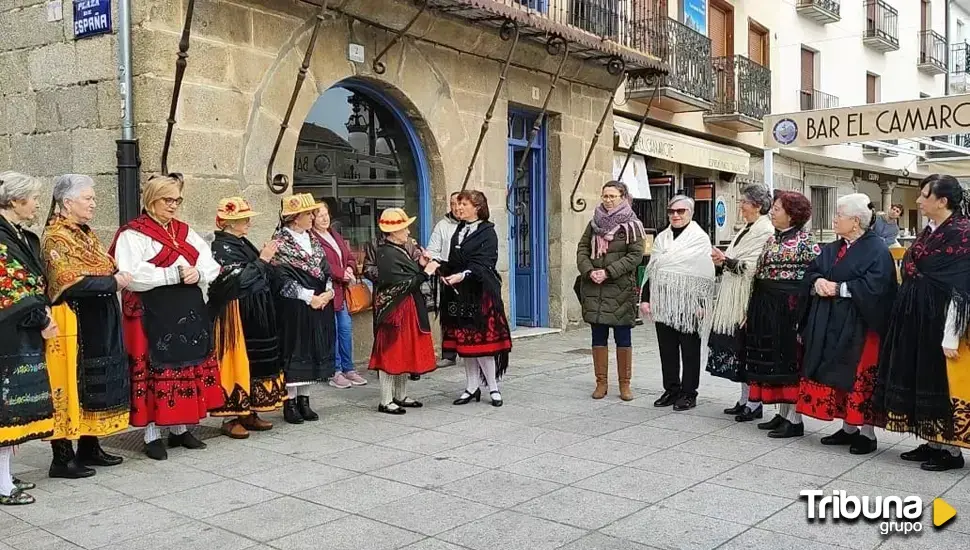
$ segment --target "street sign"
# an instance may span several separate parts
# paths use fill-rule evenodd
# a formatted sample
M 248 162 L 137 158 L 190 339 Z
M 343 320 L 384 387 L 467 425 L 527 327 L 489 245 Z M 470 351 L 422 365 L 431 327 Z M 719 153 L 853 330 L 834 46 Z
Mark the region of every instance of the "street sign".
M 110 0 L 74 0 L 73 4 L 74 10 L 74 32 L 75 40 L 112 32 L 112 25 L 111 4 Z
M 718 228 L 722 228 L 725 226 L 727 213 L 726 212 L 726 204 L 724 198 L 719 195 L 716 200 L 715 209 L 715 220 Z

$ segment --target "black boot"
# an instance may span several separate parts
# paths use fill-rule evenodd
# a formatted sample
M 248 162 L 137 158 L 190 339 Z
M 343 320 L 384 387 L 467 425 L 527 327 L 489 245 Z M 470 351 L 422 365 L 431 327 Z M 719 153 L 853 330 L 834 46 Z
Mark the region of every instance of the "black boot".
M 79 463 L 76 456 L 71 442 L 64 439 L 51 440 L 51 445 L 53 453 L 53 459 L 49 471 L 49 477 L 54 478 L 77 479 L 90 477 L 96 474 L 96 471 Z
M 297 407 L 296 399 L 288 399 L 284 401 L 283 411 L 284 419 L 287 423 L 294 424 L 301 424 L 305 422 Z
M 123 457 L 107 454 L 100 445 L 98 438 L 93 436 L 82 436 L 79 441 L 77 451 L 77 458 L 80 463 L 86 466 L 98 466 L 107 467 L 119 465 L 124 461 Z
M 922 470 L 936 472 L 940 472 L 955 469 L 962 469 L 965 465 L 965 461 L 961 453 L 956 455 L 942 448 L 938 453 L 920 466 Z
M 306 421 L 315 421 L 319 420 L 319 415 L 310 408 L 309 400 L 309 396 L 297 396 L 297 408 L 301 417 Z
M 173 433 L 170 433 L 168 439 L 168 446 L 171 448 L 181 447 L 192 450 L 197 450 L 206 449 L 207 445 L 196 437 L 191 431 L 186 430 L 184 433 L 177 435 Z

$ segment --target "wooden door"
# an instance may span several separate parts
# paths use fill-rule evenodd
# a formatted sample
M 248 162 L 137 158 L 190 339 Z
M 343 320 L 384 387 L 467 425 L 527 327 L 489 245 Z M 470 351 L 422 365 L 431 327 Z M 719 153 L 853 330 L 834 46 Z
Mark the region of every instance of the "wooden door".
M 878 99 L 877 95 L 878 76 L 871 74 L 866 74 L 867 94 L 867 104 L 872 104 L 877 103 Z
M 815 108 L 814 102 L 815 76 L 815 52 L 806 48 L 801 48 L 801 90 L 800 94 L 802 110 L 811 110 Z
M 920 8 L 921 22 L 920 30 L 925 31 L 930 30 L 932 25 L 931 14 L 931 4 L 929 0 L 922 0 Z

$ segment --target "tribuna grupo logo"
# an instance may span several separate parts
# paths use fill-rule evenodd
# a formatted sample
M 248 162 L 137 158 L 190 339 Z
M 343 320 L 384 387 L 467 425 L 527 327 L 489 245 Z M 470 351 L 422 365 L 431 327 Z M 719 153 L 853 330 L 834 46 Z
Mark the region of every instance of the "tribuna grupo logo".
M 921 521 L 924 510 L 922 498 L 915 496 L 861 496 L 849 495 L 845 490 L 835 490 L 827 495 L 821 490 L 802 490 L 799 494 L 807 502 L 807 517 L 810 522 L 854 522 L 861 519 L 871 523 L 878 523 L 881 535 L 898 534 L 906 535 L 920 532 L 924 529 Z M 933 524 L 939 528 L 956 516 L 956 511 L 947 503 L 941 499 L 935 499 L 933 505 Z

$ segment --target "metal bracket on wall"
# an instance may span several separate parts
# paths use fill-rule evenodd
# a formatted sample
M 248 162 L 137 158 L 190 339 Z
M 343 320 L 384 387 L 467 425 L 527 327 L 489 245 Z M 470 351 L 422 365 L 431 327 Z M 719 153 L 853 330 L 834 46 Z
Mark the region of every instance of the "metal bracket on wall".
M 408 32 L 418 19 L 428 8 L 429 0 L 422 0 L 420 9 L 417 12 L 402 30 L 398 32 L 395 36 L 376 56 L 372 64 L 372 67 L 376 74 L 383 75 L 386 71 L 386 66 L 381 60 Z
M 664 74 L 658 71 L 650 71 L 644 74 L 647 85 L 652 88 L 651 94 L 646 105 L 645 109 L 632 142 L 629 147 L 623 165 L 619 174 L 615 179 L 621 181 L 631 157 L 634 152 L 644 126 L 649 116 L 651 106 L 658 94 L 659 88 L 662 82 Z
M 487 133 L 498 99 L 505 84 L 513 56 L 519 42 L 520 30 L 517 23 L 510 19 L 506 19 L 501 28 L 499 33 L 501 38 L 506 41 L 513 40 L 505 61 L 500 78 L 495 90 L 489 107 L 486 113 L 476 145 L 471 158 L 460 190 L 464 191 L 466 188 L 482 145 L 484 139 Z
M 191 27 L 194 11 L 195 0 L 188 0 L 184 24 L 179 44 L 179 50 L 177 56 L 175 77 L 165 138 L 162 151 L 161 166 L 162 174 L 168 174 L 168 158 L 173 131 L 176 120 L 176 115 L 182 82 L 187 65 L 188 52 L 190 44 Z
M 289 121 L 308 71 L 318 35 L 323 23 L 328 6 L 328 0 L 324 1 L 319 7 L 314 25 L 301 67 L 298 72 L 293 92 L 291 97 L 268 163 L 266 174 L 266 184 L 270 191 L 277 195 L 281 195 L 289 189 L 290 185 L 289 178 L 283 174 L 273 175 L 275 162 L 285 133 L 289 126 Z
M 506 202 L 509 214 L 516 214 L 517 205 L 512 205 L 515 185 L 524 173 L 525 167 L 532 153 L 532 147 L 545 119 L 551 97 L 555 91 L 569 55 L 569 43 L 560 36 L 551 36 L 546 42 L 546 50 L 551 56 L 560 55 L 560 61 L 551 82 L 540 111 L 536 117 L 530 131 L 525 152 L 516 168 L 513 181 L 508 183 Z

